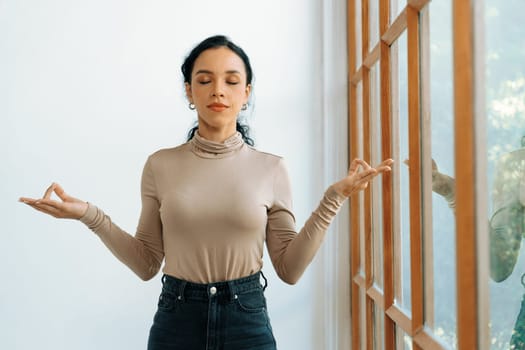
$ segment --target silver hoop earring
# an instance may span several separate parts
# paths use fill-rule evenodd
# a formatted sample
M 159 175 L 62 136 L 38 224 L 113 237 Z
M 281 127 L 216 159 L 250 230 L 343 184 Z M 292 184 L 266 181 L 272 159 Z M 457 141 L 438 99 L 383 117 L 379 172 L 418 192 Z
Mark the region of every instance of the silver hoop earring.
M 247 104 L 243 104 L 241 109 L 243 110 L 247 110 L 248 106 Z
M 188 107 L 189 107 L 190 110 L 195 110 L 196 108 L 195 104 L 193 103 L 189 103 Z

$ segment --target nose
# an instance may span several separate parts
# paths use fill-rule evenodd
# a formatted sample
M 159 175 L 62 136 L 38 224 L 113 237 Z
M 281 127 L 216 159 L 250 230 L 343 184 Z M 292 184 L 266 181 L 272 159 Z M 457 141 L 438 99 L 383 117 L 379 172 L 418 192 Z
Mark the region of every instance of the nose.
M 219 82 L 218 82 L 214 84 L 212 89 L 211 92 L 211 96 L 214 97 L 224 97 L 224 92 L 223 85 Z

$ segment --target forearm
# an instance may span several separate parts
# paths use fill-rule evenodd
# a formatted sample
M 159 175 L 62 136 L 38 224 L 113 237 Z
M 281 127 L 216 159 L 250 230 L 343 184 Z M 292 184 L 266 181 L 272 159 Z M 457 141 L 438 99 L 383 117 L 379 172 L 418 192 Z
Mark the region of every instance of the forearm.
M 158 254 L 154 254 L 154 252 L 146 246 L 142 240 L 129 234 L 116 225 L 102 210 L 91 204 L 89 204 L 88 210 L 79 220 L 99 236 L 102 241 L 113 254 L 123 263 L 139 276 L 142 280 L 148 280 L 155 276 L 160 268 L 162 258 L 159 260 Z
M 297 234 L 293 230 L 283 231 L 279 232 L 280 240 L 280 247 L 279 252 L 274 255 L 274 265 L 278 274 L 282 280 L 290 284 L 295 284 L 302 275 L 307 267 L 313 259 L 323 241 L 324 237 L 329 226 L 342 204 L 346 198 L 335 191 L 331 186 L 326 192 L 318 207 L 307 220 L 301 230 Z M 280 215 L 287 216 L 286 212 Z

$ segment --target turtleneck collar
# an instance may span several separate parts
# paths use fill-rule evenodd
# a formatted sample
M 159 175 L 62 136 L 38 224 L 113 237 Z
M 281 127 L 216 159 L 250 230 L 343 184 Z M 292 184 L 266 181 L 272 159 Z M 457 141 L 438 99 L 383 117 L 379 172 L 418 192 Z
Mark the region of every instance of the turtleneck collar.
M 208 140 L 199 135 L 197 131 L 194 136 L 190 142 L 192 146 L 192 150 L 195 155 L 205 158 L 222 158 L 227 157 L 233 154 L 234 152 L 242 147 L 244 143 L 242 136 L 239 132 L 237 132 L 222 143 Z

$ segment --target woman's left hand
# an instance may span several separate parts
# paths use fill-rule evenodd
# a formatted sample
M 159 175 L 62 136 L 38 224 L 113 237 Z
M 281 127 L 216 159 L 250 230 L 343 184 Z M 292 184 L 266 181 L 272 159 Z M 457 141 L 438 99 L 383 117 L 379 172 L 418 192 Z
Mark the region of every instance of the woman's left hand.
M 60 185 L 56 183 L 52 183 L 47 189 L 43 197 L 39 199 L 23 197 L 20 198 L 19 201 L 28 205 L 39 211 L 57 218 L 79 219 L 85 214 L 88 208 L 88 203 L 68 195 Z M 51 198 L 51 197 L 54 192 L 62 201 L 58 201 Z
M 357 158 L 352 161 L 347 176 L 333 185 L 335 190 L 339 193 L 347 197 L 348 197 L 357 192 L 365 189 L 370 181 L 377 176 L 383 173 L 391 170 L 391 165 L 395 162 L 391 159 L 384 160 L 382 163 L 375 167 L 371 167 L 367 162 Z

